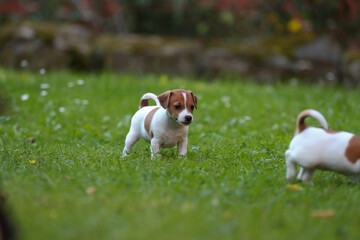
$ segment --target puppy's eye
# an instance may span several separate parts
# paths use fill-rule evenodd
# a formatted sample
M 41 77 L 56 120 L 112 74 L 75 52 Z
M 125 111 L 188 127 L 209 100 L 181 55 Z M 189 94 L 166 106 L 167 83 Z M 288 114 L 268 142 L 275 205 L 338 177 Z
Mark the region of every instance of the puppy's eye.
M 191 109 L 194 110 L 194 105 L 191 105 Z
M 175 105 L 175 109 L 181 109 L 181 105 Z

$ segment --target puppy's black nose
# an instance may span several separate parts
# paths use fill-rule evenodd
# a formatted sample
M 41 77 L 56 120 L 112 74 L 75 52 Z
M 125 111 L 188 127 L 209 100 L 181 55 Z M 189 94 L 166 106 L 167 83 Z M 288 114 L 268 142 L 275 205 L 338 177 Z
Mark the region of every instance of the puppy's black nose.
M 192 120 L 192 116 L 190 115 L 186 115 L 185 118 L 186 121 L 189 122 Z

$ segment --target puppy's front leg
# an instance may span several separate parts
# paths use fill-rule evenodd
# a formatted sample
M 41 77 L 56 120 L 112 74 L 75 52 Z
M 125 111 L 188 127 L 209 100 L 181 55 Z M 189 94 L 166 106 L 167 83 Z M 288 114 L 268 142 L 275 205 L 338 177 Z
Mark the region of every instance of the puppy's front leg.
M 187 149 L 188 141 L 187 137 L 178 142 L 178 150 L 179 156 L 185 156 L 187 153 Z
M 295 179 L 296 175 L 296 164 L 292 161 L 291 157 L 291 153 L 290 150 L 288 150 L 285 152 L 286 160 L 286 166 L 287 168 L 286 177 L 288 181 L 293 181 Z
M 151 159 L 155 158 L 154 157 L 154 156 L 156 157 L 160 157 L 161 155 L 157 153 L 160 151 L 160 141 L 157 139 L 153 138 L 152 140 L 151 138 L 151 147 L 150 145 L 151 151 Z

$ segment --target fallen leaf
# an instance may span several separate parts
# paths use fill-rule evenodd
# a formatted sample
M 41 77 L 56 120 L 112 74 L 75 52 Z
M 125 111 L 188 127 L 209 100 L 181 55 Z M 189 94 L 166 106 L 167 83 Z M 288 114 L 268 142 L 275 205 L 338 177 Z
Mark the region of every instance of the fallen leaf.
M 97 191 L 97 188 L 95 187 L 90 187 L 86 189 L 86 193 L 88 194 L 92 194 Z
M 336 215 L 336 211 L 333 209 L 328 209 L 324 210 L 316 210 L 311 213 L 311 217 L 316 218 L 327 218 L 334 217 Z

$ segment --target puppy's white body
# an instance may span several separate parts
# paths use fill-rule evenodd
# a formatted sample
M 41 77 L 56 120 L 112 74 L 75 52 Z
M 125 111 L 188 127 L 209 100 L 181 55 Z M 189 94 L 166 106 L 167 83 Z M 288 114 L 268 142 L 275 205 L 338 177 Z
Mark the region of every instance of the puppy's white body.
M 138 110 L 133 117 L 131 123 L 131 127 L 130 132 L 134 134 L 139 138 L 142 138 L 148 142 L 152 142 L 151 141 L 150 137 L 144 126 L 145 126 L 145 119 L 148 114 L 154 109 L 158 109 L 154 115 L 151 122 L 150 128 L 154 134 L 153 140 L 154 138 L 162 148 L 166 148 L 173 147 L 180 141 L 187 137 L 189 126 L 182 126 L 175 122 L 168 115 L 167 111 L 161 107 L 157 106 L 147 106 Z
M 291 141 L 288 149 L 285 153 L 287 166 L 287 180 L 293 180 L 296 175 L 296 166 L 299 165 L 301 167 L 298 178 L 304 182 L 312 185 L 312 177 L 315 170 L 327 170 L 340 173 L 354 179 L 358 179 L 360 175 L 360 161 L 349 159 L 349 150 L 353 157 L 354 154 L 354 149 L 356 146 L 351 145 L 356 135 L 348 132 L 340 132 L 325 130 L 327 129 L 327 125 L 326 121 L 320 113 L 314 110 L 307 110 L 308 114 L 300 113 L 298 120 L 298 128 L 297 133 Z M 303 119 L 308 116 L 312 116 L 319 120 L 325 129 L 313 127 L 306 127 Z
M 164 108 L 159 101 L 157 96 L 151 93 L 146 93 L 141 99 L 140 109 L 132 117 L 130 129 L 125 141 L 125 147 L 123 151 L 123 156 L 126 156 L 131 150 L 133 145 L 141 138 L 142 138 L 146 141 L 151 143 L 151 153 L 152 159 L 155 154 L 159 152 L 161 148 L 169 148 L 178 145 L 179 155 L 186 155 L 187 151 L 187 138 L 189 127 L 188 125 L 194 120 L 192 114 L 186 107 L 186 94 L 183 95 L 183 101 L 184 109 L 177 114 L 169 113 L 168 107 Z M 156 103 L 156 106 L 143 106 L 143 100 L 153 99 Z M 168 100 L 165 101 L 170 101 L 170 95 Z M 147 101 L 144 105 L 148 105 Z

